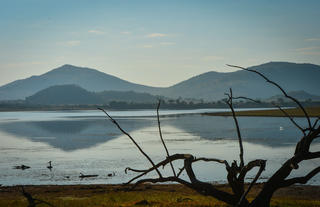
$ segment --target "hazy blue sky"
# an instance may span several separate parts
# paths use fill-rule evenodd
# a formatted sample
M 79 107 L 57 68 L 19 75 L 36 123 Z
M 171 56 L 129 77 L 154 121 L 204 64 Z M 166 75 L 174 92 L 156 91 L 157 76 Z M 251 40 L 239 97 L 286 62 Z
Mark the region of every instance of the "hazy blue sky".
M 155 86 L 168 86 L 195 75 L 209 71 L 229 72 L 233 70 L 224 64 L 234 64 L 246 67 L 272 61 L 304 62 L 320 64 L 320 1 L 271 0 L 259 1 L 255 0 L 249 1 L 236 0 L 232 1 L 170 0 L 147 1 L 121 0 L 110 1 L 76 0 L 72 1 L 44 0 L 0 0 L 0 85 L 19 79 L 41 74 L 65 64 L 70 64 L 94 68 L 133 82 Z

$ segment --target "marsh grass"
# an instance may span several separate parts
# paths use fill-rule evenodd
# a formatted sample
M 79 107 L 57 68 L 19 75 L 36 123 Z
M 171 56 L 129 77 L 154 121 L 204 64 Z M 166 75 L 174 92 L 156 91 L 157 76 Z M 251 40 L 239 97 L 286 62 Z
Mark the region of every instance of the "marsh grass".
M 227 207 L 229 206 L 211 197 L 203 196 L 189 189 L 179 185 L 166 185 L 144 186 L 134 191 L 128 191 L 127 189 L 120 186 L 114 186 L 102 185 L 92 186 L 39 186 L 25 187 L 28 191 L 35 198 L 49 202 L 53 205 L 59 207 L 121 207 L 135 206 L 172 207 Z M 319 187 L 317 187 L 300 189 L 300 195 L 291 195 L 299 190 L 291 188 L 274 197 L 271 203 L 271 207 L 316 207 L 320 206 Z M 13 187 L 7 187 L 0 190 L 0 206 L 2 207 L 6 206 L 23 207 L 27 207 L 27 200 Z M 47 206 L 46 204 L 36 206 L 38 207 Z M 254 194 L 248 195 L 253 198 Z M 230 190 L 224 187 L 223 186 L 226 190 Z
M 285 115 L 279 110 L 275 109 L 272 109 L 268 110 L 262 110 L 244 111 L 240 111 L 236 112 L 236 116 L 257 116 L 276 117 L 284 117 Z M 294 108 L 290 109 L 286 109 L 283 111 L 286 111 L 290 116 L 297 117 L 304 117 L 304 116 L 303 112 L 300 109 Z M 320 115 L 320 106 L 318 107 L 312 107 L 306 108 L 306 110 L 309 116 L 312 117 L 319 117 Z M 231 112 L 218 112 L 214 113 L 205 113 L 205 115 L 218 116 L 232 116 Z

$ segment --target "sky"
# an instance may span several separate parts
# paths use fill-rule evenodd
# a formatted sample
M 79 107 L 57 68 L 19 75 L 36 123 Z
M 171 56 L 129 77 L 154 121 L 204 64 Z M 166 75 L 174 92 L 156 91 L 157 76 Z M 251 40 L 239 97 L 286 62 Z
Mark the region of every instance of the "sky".
M 231 72 L 235 68 L 230 68 L 225 64 L 232 64 L 247 67 L 273 61 L 320 64 L 320 1 L 281 0 L 236 0 L 232 1 L 204 0 L 150 0 L 146 1 L 138 0 L 54 0 L 0 0 L 0 86 L 12 81 L 29 77 L 33 75 L 39 75 L 66 64 L 92 68 L 118 77 L 136 83 L 152 86 L 166 87 L 208 71 Z

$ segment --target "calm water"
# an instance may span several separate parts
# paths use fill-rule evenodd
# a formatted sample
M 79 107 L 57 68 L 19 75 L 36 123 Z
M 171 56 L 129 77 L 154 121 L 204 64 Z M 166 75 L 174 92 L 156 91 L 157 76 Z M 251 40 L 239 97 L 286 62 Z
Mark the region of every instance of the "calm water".
M 98 183 L 105 184 L 125 182 L 137 174 L 133 173 L 125 174 L 123 170 L 127 167 L 142 169 L 150 167 L 149 163 L 138 151 L 128 138 L 121 133 L 104 115 L 101 111 L 65 111 L 61 112 L 0 112 L 0 184 L 4 185 L 37 184 L 89 184 Z M 201 116 L 199 112 L 217 111 L 217 109 L 212 110 L 204 109 L 202 110 L 164 110 L 160 112 L 163 135 L 171 154 L 176 153 L 190 153 L 198 157 L 208 157 L 232 160 L 238 159 L 239 149 L 232 117 L 221 117 Z M 267 159 L 267 169 L 263 172 L 261 181 L 267 178 L 293 153 L 295 144 L 302 135 L 286 118 L 247 117 L 240 117 L 239 120 L 242 134 L 244 138 L 245 160 L 249 161 L 253 159 Z M 110 113 L 126 131 L 130 133 L 142 147 L 156 162 L 161 160 L 166 156 L 159 138 L 157 124 L 154 110 L 144 110 L 142 111 L 114 111 Z M 195 163 L 194 168 L 199 178 L 205 181 L 226 182 L 225 169 L 222 165 L 211 163 Z M 319 159 L 303 163 L 293 175 L 302 175 L 319 165 Z M 96 178 L 79 179 L 79 173 L 88 174 L 99 174 Z M 13 166 L 23 164 L 32 167 L 24 171 L 13 169 Z M 320 185 L 320 175 L 309 181 L 309 184 Z M 312 147 L 312 151 L 320 150 L 320 142 L 315 142 Z M 48 160 L 52 161 L 53 168 L 51 172 L 46 168 Z M 164 174 L 170 174 L 170 168 L 164 168 Z M 297 122 L 304 124 L 304 119 L 298 117 Z M 110 177 L 106 175 L 114 172 L 116 176 Z M 247 182 L 252 178 L 254 174 L 249 174 Z M 181 163 L 177 162 L 176 168 L 181 167 Z M 150 173 L 151 178 L 156 175 Z

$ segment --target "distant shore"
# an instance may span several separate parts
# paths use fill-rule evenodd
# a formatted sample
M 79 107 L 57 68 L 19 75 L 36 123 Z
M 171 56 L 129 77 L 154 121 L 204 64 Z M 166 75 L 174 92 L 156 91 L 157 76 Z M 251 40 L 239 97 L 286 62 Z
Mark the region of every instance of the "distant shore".
M 136 190 L 129 190 L 128 186 L 118 185 L 101 185 L 51 185 L 29 186 L 25 186 L 24 190 L 35 198 L 48 202 L 55 206 L 85 206 L 87 207 L 98 206 L 162 206 L 166 207 L 173 206 L 228 206 L 208 196 L 203 196 L 188 188 L 178 184 L 172 184 L 156 185 L 146 184 L 138 186 Z M 271 206 L 277 206 L 308 207 L 320 205 L 320 186 L 298 185 L 280 189 L 275 192 L 271 202 Z M 22 195 L 21 188 L 17 186 L 5 187 L 0 187 L 0 206 L 8 206 L 23 207 L 27 206 L 27 200 Z M 260 190 L 263 185 L 257 184 L 249 194 L 247 198 L 253 198 Z M 230 191 L 229 187 L 225 185 L 216 185 L 221 190 Z
M 8 112 L 29 111 L 69 111 L 76 110 L 74 111 L 89 110 L 97 110 L 97 108 L 103 108 L 112 111 L 116 110 L 117 111 L 139 110 L 152 110 L 156 111 L 156 105 L 148 107 L 126 108 L 111 108 L 103 106 L 97 105 L 93 105 L 95 106 L 56 106 L 36 107 L 24 107 L 10 108 L 0 107 L 0 112 Z M 201 107 L 197 107 L 191 108 L 193 107 L 187 108 L 181 107 L 161 107 L 160 111 L 161 110 L 190 110 L 203 109 L 207 109 L 206 107 L 200 108 Z M 230 109 L 226 106 L 222 107 L 208 107 L 208 109 L 224 109 L 228 110 Z M 252 107 L 258 109 L 259 111 L 259 108 L 263 108 L 265 109 L 267 107 Z M 252 108 L 251 107 L 247 107 L 250 108 Z M 244 108 L 246 107 L 241 107 Z
M 284 117 L 286 116 L 283 112 L 278 109 L 272 109 L 268 110 L 261 110 L 241 111 L 237 111 L 235 112 L 236 116 L 252 116 L 271 117 Z M 297 108 L 293 108 L 291 109 L 284 109 L 285 112 L 289 115 L 293 117 L 303 117 L 305 116 L 302 110 Z M 306 108 L 306 111 L 309 117 L 320 117 L 320 106 L 316 106 L 318 107 L 310 107 Z M 232 112 L 215 112 L 211 113 L 203 113 L 203 115 L 216 116 L 232 116 Z
M 24 101 L 0 101 L 0 112 L 21 111 L 55 111 L 78 110 L 95 110 L 98 108 L 104 108 L 108 110 L 149 110 L 151 109 L 156 110 L 157 106 L 157 102 L 151 103 L 134 103 L 120 102 L 114 101 L 107 104 L 34 104 L 28 103 Z M 161 104 L 160 109 L 171 110 L 183 110 L 206 109 L 225 109 L 229 110 L 228 105 L 222 101 L 212 102 L 203 102 L 198 103 L 188 102 L 182 101 L 178 103 L 172 103 L 164 100 Z M 258 109 L 275 108 L 273 104 L 268 102 L 236 102 L 233 104 L 235 109 Z M 305 107 L 320 107 L 320 101 L 316 102 L 305 102 L 300 103 Z M 285 102 L 287 103 L 278 104 L 285 108 L 292 107 L 290 108 L 296 107 L 296 104 L 292 102 Z

